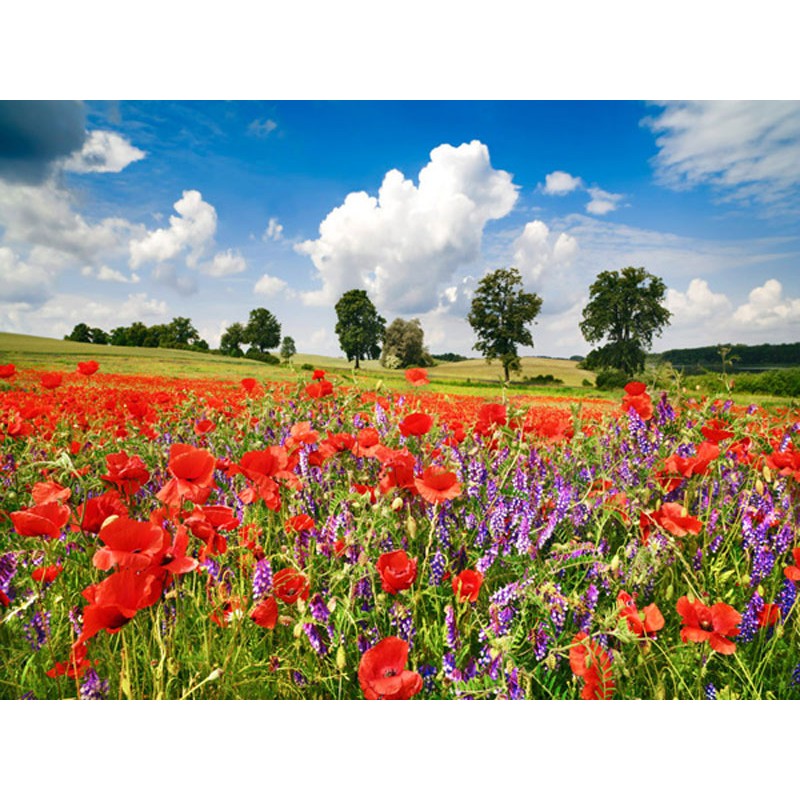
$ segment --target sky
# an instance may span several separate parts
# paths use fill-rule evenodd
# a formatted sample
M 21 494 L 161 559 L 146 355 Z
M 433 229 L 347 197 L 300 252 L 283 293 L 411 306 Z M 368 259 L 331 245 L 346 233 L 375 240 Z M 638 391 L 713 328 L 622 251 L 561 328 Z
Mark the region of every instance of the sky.
M 723 343 L 795 342 L 800 336 L 800 102 L 792 101 L 216 101 L 38 101 L 0 101 L 0 330 L 62 338 L 80 321 L 108 330 L 140 320 L 149 325 L 188 316 L 213 348 L 228 324 L 247 321 L 251 308 L 268 307 L 301 353 L 340 355 L 333 306 L 345 290 L 365 289 L 388 324 L 397 317 L 420 319 L 429 351 L 474 355 L 475 337 L 465 318 L 479 279 L 493 269 L 515 267 L 544 304 L 532 330 L 535 348 L 520 348 L 520 354 L 568 357 L 589 352 L 578 326 L 593 281 L 600 271 L 642 266 L 665 282 L 672 321 L 652 350 Z

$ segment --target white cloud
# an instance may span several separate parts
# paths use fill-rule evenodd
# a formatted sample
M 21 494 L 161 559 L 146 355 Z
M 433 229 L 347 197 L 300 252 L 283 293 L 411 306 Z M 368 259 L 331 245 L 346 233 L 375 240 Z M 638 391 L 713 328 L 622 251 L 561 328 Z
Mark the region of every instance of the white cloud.
M 214 277 L 220 277 L 240 273 L 246 270 L 247 266 L 246 261 L 239 252 L 228 249 L 215 255 L 211 264 L 203 265 L 202 270 L 204 273 Z
M 96 130 L 89 133 L 80 152 L 69 157 L 63 164 L 64 170 L 79 173 L 87 173 L 92 172 L 105 173 L 109 172 L 118 173 L 134 162 L 145 158 L 146 153 L 130 144 L 128 140 L 113 132 Z
M 271 217 L 268 222 L 268 225 L 262 237 L 262 241 L 278 241 L 282 239 L 283 225 L 279 224 L 277 217 Z
M 668 309 L 673 315 L 671 325 L 683 325 L 711 319 L 717 321 L 721 315 L 728 317 L 731 311 L 731 302 L 725 294 L 712 292 L 707 281 L 699 278 L 695 278 L 690 281 L 686 293 L 671 288 L 667 289 L 665 304 Z
M 625 195 L 608 192 L 596 187 L 586 189 L 591 197 L 590 201 L 586 206 L 586 212 L 596 215 L 603 215 L 617 209 L 619 203 Z
M 784 202 L 796 195 L 800 179 L 800 101 L 682 101 L 662 103 L 663 111 L 656 118 L 648 118 L 642 121 L 657 134 L 656 143 L 660 149 L 655 160 L 657 177 L 668 186 L 677 189 L 708 183 L 716 188 L 724 199 L 768 203 Z
M 551 278 L 558 276 L 561 281 L 564 272 L 570 266 L 578 251 L 578 243 L 575 237 L 563 232 L 556 236 L 552 233 L 546 224 L 540 220 L 535 220 L 526 224 L 522 233 L 515 242 L 512 265 L 520 271 L 526 284 L 538 289 L 541 288 L 541 281 L 546 272 L 551 273 L 546 277 Z
M 51 285 L 51 277 L 47 271 L 38 266 L 22 262 L 10 248 L 0 247 L 0 302 L 11 303 L 39 304 L 43 302 L 52 294 Z
M 800 322 L 800 298 L 784 298 L 782 285 L 777 279 L 768 279 L 763 285 L 755 288 L 749 293 L 748 302 L 738 307 L 734 313 L 733 321 L 762 330 L 778 327 L 788 327 L 789 331 L 794 326 L 795 334 L 792 341 L 796 339 L 797 326 Z
M 457 269 L 475 261 L 479 257 L 484 225 L 490 220 L 504 217 L 514 206 L 519 192 L 509 173 L 491 168 L 488 148 L 478 140 L 456 147 L 444 144 L 431 151 L 429 163 L 420 171 L 417 186 L 396 169 L 387 172 L 376 198 L 362 191 L 348 194 L 343 204 L 330 212 L 319 228 L 320 238 L 295 245 L 296 251 L 310 256 L 322 282 L 321 290 L 303 294 L 304 303 L 311 305 L 332 305 L 345 290 L 365 288 L 379 308 L 401 313 L 419 313 L 436 306 L 439 284 L 449 281 Z
M 135 272 L 127 276 L 120 271 L 111 268 L 106 265 L 102 265 L 96 269 L 90 266 L 84 266 L 80 271 L 84 277 L 91 278 L 106 282 L 135 284 L 140 282 L 140 277 Z
M 265 273 L 257 282 L 254 287 L 254 293 L 263 295 L 269 297 L 274 297 L 287 287 L 287 283 L 281 279 Z
M 271 119 L 264 120 L 253 120 L 248 127 L 248 131 L 252 134 L 260 138 L 265 138 L 278 127 L 277 123 Z
M 130 268 L 135 269 L 148 262 L 162 263 L 174 258 L 180 254 L 186 253 L 186 264 L 192 268 L 196 267 L 200 258 L 207 247 L 212 241 L 216 231 L 217 215 L 214 207 L 202 199 L 201 193 L 196 190 L 185 190 L 173 207 L 179 216 L 169 216 L 169 228 L 160 228 L 150 232 L 143 238 L 130 241 Z
M 554 171 L 546 176 L 543 193 L 549 195 L 565 195 L 582 186 L 582 179 L 579 177 L 575 177 L 563 171 Z

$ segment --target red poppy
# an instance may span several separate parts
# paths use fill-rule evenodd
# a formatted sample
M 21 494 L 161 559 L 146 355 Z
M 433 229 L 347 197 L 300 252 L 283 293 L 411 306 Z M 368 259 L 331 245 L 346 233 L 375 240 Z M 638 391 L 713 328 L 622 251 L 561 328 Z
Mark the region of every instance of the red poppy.
M 390 636 L 382 640 L 363 654 L 358 668 L 358 680 L 366 700 L 402 700 L 409 699 L 420 692 L 423 684 L 421 676 L 415 672 L 405 669 L 409 648 L 408 643 L 394 636 Z
M 652 519 L 660 526 L 677 537 L 682 537 L 690 533 L 696 534 L 700 532 L 703 523 L 698 519 L 688 515 L 687 511 L 680 503 L 664 503 L 657 511 L 652 513 Z
M 8 607 L 11 602 L 9 597 L 0 589 L 0 605 L 4 607 Z
M 46 585 L 52 583 L 63 571 L 63 565 L 48 565 L 50 566 L 37 568 L 32 571 L 31 576 L 35 582 L 44 584 Z
M 800 581 L 800 548 L 795 548 L 791 551 L 795 561 L 795 565 L 784 567 L 784 573 L 785 577 L 793 581 Z
M 421 368 L 412 368 L 405 371 L 405 377 L 413 386 L 421 386 L 429 383 L 428 375 L 426 370 Z
M 62 373 L 42 373 L 40 376 L 40 384 L 47 389 L 54 389 L 61 385 L 63 378 Z
M 216 425 L 212 420 L 205 418 L 207 419 L 201 419 L 196 421 L 194 427 L 195 433 L 202 436 L 214 431 L 216 429 Z
M 168 469 L 173 478 L 165 484 L 156 496 L 164 504 L 171 507 L 180 506 L 185 499 L 197 504 L 205 504 L 214 486 L 214 472 L 217 460 L 208 451 L 180 443 L 171 445 Z
M 290 567 L 278 571 L 273 577 L 272 585 L 275 596 L 279 599 L 288 604 L 294 604 L 299 599 L 307 600 L 309 596 L 310 586 L 308 578 L 294 568 Z
M 250 617 L 257 625 L 271 630 L 275 628 L 278 618 L 278 606 L 275 597 L 269 597 L 259 603 L 251 613 Z
M 81 644 L 72 649 L 69 660 L 62 662 L 56 662 L 53 668 L 46 672 L 47 676 L 53 678 L 60 676 L 65 675 L 69 678 L 73 679 L 82 677 L 87 668 L 91 666 L 91 662 L 87 657 L 87 648 L 85 644 Z
M 641 611 L 637 609 L 635 602 L 627 592 L 620 591 L 617 598 L 620 616 L 627 621 L 630 631 L 640 637 L 646 637 L 651 636 L 664 627 L 665 621 L 656 604 L 650 604 Z
M 128 510 L 122 501 L 118 492 L 112 489 L 96 497 L 88 499 L 85 503 L 78 506 L 74 517 L 80 530 L 91 533 L 98 533 L 106 519 L 113 516 L 118 517 L 128 517 Z
M 322 380 L 326 373 L 324 370 L 318 369 L 314 369 L 312 376 L 312 380 Z
M 160 527 L 150 522 L 139 522 L 126 517 L 114 518 L 102 527 L 98 535 L 105 546 L 95 552 L 92 563 L 97 569 L 107 570 L 116 565 L 123 569 L 143 570 L 150 566 L 155 557 L 169 542 L 169 535 Z
M 106 456 L 108 474 L 102 475 L 101 479 L 113 484 L 126 495 L 134 495 L 150 478 L 150 474 L 139 455 L 129 456 L 124 450 Z
M 460 602 L 476 602 L 478 598 L 483 579 L 483 575 L 479 572 L 472 570 L 464 570 L 452 578 L 452 588 L 454 593 Z
M 608 653 L 585 633 L 581 632 L 573 638 L 570 648 L 570 666 L 573 674 L 584 679 L 584 686 L 581 693 L 581 698 L 587 700 L 610 699 L 614 689 L 613 675 L 611 661 Z
M 71 495 L 71 489 L 62 486 L 56 482 L 51 481 L 39 482 L 34 485 L 31 492 L 34 503 L 38 505 L 50 502 L 64 502 L 68 501 Z
M 385 494 L 393 488 L 409 489 L 414 495 L 418 493 L 414 477 L 415 457 L 406 451 L 392 452 L 383 465 L 379 486 L 381 493 Z
M 314 383 L 308 384 L 305 388 L 306 393 L 312 398 L 319 399 L 333 394 L 333 387 L 332 382 L 322 379 Z
M 17 533 L 23 536 L 47 536 L 56 540 L 60 535 L 62 529 L 69 518 L 69 508 L 57 502 L 51 502 L 37 505 L 10 514 L 11 519 Z
M 631 396 L 639 396 L 645 393 L 647 388 L 645 383 L 637 381 L 631 381 L 625 385 L 624 389 L 626 393 Z
M 415 479 L 415 486 L 422 497 L 430 503 L 437 504 L 456 498 L 461 494 L 461 486 L 458 482 L 455 474 L 437 466 L 432 466 L 425 469 L 421 477 Z
M 665 461 L 665 467 L 667 471 L 681 475 L 687 478 L 693 475 L 700 475 L 705 473 L 710 463 L 720 455 L 720 450 L 717 445 L 707 441 L 703 441 L 697 449 L 696 455 L 684 458 L 675 454 L 669 457 Z
M 701 429 L 701 433 L 707 441 L 716 444 L 734 436 L 734 433 L 726 427 L 727 423 L 722 420 L 715 418 L 706 423 Z
M 381 578 L 382 589 L 386 592 L 393 595 L 400 591 L 407 589 L 413 584 L 417 573 L 417 558 L 410 559 L 404 550 L 398 550 L 382 554 L 378 559 L 376 566 Z
M 153 563 L 150 568 L 150 572 L 158 575 L 167 572 L 171 576 L 193 572 L 198 566 L 198 561 L 186 555 L 186 551 L 189 544 L 189 539 L 186 526 L 178 525 L 171 545 L 165 547 L 153 557 Z
M 759 627 L 770 627 L 776 624 L 780 618 L 781 610 L 777 604 L 765 603 L 763 607 L 758 614 L 758 623 Z
M 221 607 L 213 611 L 210 615 L 210 620 L 220 627 L 225 628 L 235 619 L 244 616 L 243 609 L 245 605 L 245 601 L 242 597 L 236 596 L 232 596 L 224 601 Z
M 97 361 L 91 360 L 87 362 L 79 362 L 77 366 L 77 372 L 85 376 L 90 376 L 99 370 L 99 365 Z
M 287 533 L 298 533 L 302 531 L 314 529 L 315 525 L 313 518 L 306 514 L 302 514 L 293 516 L 286 520 L 285 527 Z
M 503 426 L 507 424 L 507 413 L 505 405 L 494 403 L 486 403 L 481 406 L 478 413 L 478 418 L 481 428 L 490 429 L 496 426 Z
M 420 413 L 413 413 L 405 417 L 399 424 L 399 429 L 402 435 L 406 437 L 413 436 L 421 436 L 431 430 L 433 424 L 433 420 L 431 416 L 427 414 L 419 412 Z
M 0 378 L 4 379 L 8 379 L 14 376 L 16 372 L 16 366 L 12 363 L 0 365 Z
M 247 452 L 242 457 L 240 462 L 229 470 L 229 474 L 243 474 L 250 485 L 238 494 L 242 502 L 249 504 L 260 498 L 264 501 L 268 508 L 277 511 L 281 504 L 280 492 L 276 479 L 281 479 L 297 489 L 298 483 L 296 476 L 290 471 L 292 467 L 286 448 L 279 446 L 271 446 L 264 450 Z
M 708 608 L 700 600 L 690 601 L 686 595 L 678 600 L 676 608 L 682 619 L 681 639 L 685 642 L 689 641 L 698 642 L 709 641 L 711 648 L 722 654 L 727 655 L 733 654 L 736 649 L 736 644 L 726 637 L 737 636 L 740 631 L 738 626 L 741 621 L 741 614 L 728 604 L 719 602 Z
M 623 397 L 622 404 L 623 410 L 627 413 L 632 407 L 641 419 L 645 422 L 653 417 L 653 408 L 651 399 L 647 393 L 639 393 L 637 394 L 627 394 Z M 632 382 L 636 387 L 643 385 L 638 382 Z
M 256 379 L 252 378 L 245 378 L 240 381 L 241 385 L 246 392 L 251 392 L 257 387 L 257 383 Z
M 185 523 L 188 529 L 206 544 L 202 555 L 224 554 L 227 550 L 227 540 L 218 531 L 231 531 L 238 527 L 240 522 L 231 508 L 220 505 L 211 506 L 198 506 L 194 508 L 190 516 L 185 519 Z

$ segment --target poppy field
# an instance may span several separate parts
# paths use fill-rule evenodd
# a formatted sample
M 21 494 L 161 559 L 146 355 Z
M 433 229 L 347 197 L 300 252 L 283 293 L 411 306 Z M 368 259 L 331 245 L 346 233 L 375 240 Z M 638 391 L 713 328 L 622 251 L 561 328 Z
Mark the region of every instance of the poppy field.
M 738 406 L 728 399 L 691 400 L 632 381 L 615 401 L 575 397 L 487 398 L 429 392 L 425 370 L 408 370 L 404 390 L 367 391 L 318 370 L 286 383 L 112 375 L 92 360 L 67 373 L 0 367 L 0 699 L 790 699 L 800 697 L 800 632 L 796 599 L 800 570 L 800 418 L 796 410 Z

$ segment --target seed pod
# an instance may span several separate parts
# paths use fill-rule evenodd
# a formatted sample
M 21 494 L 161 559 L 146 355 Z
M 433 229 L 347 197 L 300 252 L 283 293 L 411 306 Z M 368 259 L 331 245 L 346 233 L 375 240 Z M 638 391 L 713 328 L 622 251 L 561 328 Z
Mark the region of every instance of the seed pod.
M 403 507 L 403 501 L 401 497 L 395 497 L 391 504 L 391 508 L 393 511 L 397 511 Z
M 344 671 L 346 664 L 346 655 L 344 645 L 339 645 L 336 656 L 336 663 L 337 667 L 340 671 Z
M 413 517 L 409 516 L 406 521 L 406 530 L 409 536 L 412 540 L 415 538 L 417 530 L 417 524 Z

